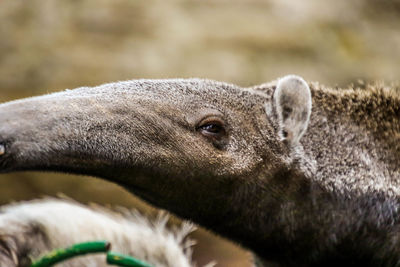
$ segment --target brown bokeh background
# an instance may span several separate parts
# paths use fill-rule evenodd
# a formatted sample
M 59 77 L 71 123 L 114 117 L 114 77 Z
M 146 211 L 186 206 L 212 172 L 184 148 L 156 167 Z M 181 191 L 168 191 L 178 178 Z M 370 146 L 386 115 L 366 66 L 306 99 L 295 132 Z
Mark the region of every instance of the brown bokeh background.
M 71 88 L 120 80 L 143 78 L 201 77 L 225 81 L 245 86 L 266 82 L 289 73 L 301 74 L 306 80 L 316 80 L 331 86 L 344 86 L 364 80 L 384 80 L 389 83 L 400 80 L 400 1 L 378 0 L 342 0 L 330 1 L 308 0 L 126 0 L 0 0 L 0 102 Z M 60 192 L 85 203 L 89 201 L 106 204 L 114 204 L 137 208 L 147 213 L 155 211 L 119 187 L 95 178 L 49 173 L 18 173 L 2 176 L 0 180 L 0 203 L 4 204 L 14 200 L 27 200 L 46 195 L 55 195 Z M 249 253 L 201 229 L 194 236 L 198 241 L 195 256 L 200 265 L 216 259 L 220 266 L 251 266 Z

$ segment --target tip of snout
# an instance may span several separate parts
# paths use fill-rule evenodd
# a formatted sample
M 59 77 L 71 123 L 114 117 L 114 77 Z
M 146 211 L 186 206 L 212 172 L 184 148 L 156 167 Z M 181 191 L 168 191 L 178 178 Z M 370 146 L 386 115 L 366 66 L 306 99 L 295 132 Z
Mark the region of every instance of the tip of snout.
M 5 146 L 6 145 L 0 144 L 0 156 L 4 155 L 6 151 Z

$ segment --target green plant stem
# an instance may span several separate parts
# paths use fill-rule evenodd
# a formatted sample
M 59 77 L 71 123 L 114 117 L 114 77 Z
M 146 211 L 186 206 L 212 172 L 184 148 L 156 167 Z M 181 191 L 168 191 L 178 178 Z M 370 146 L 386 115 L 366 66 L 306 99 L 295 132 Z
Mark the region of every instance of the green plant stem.
M 65 260 L 75 257 L 92 253 L 107 252 L 110 248 L 110 243 L 103 241 L 97 241 L 93 242 L 89 242 L 77 244 L 65 249 L 58 249 L 51 252 L 32 264 L 31 267 L 48 267 Z
M 107 255 L 107 263 L 111 265 L 121 266 L 126 267 L 153 267 L 153 266 L 134 258 L 124 255 L 116 253 L 110 252 L 108 252 Z

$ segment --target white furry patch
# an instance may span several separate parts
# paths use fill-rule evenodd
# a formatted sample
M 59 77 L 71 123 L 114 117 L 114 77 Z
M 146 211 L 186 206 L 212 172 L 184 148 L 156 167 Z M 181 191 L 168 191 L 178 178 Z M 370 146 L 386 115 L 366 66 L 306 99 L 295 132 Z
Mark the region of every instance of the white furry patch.
M 11 235 L 17 234 L 20 229 L 33 223 L 42 226 L 50 242 L 46 252 L 53 249 L 66 247 L 76 243 L 97 240 L 106 240 L 111 242 L 113 251 L 133 256 L 156 266 L 184 267 L 193 266 L 191 259 L 191 247 L 194 243 L 186 238 L 194 229 L 193 225 L 186 222 L 179 228 L 172 230 L 167 229 L 166 225 L 168 220 L 168 215 L 160 215 L 157 220 L 152 222 L 136 212 L 124 211 L 123 214 L 97 207 L 91 208 L 70 201 L 55 199 L 46 199 L 14 204 L 2 207 L 0 218 L 0 231 Z M 104 255 L 80 257 L 67 262 L 62 266 L 106 266 Z M 35 257 L 40 255 L 31 255 Z

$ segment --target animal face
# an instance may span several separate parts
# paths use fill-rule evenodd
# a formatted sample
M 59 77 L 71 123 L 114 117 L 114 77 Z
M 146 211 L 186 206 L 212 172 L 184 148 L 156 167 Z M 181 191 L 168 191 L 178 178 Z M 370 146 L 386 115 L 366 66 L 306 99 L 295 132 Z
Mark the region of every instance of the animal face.
M 288 161 L 290 147 L 295 146 L 305 130 L 311 106 L 308 86 L 298 77 L 290 76 L 276 89 L 274 101 L 271 97 L 256 90 L 241 88 L 233 85 L 207 80 L 142 80 L 113 83 L 91 88 L 85 87 L 53 94 L 16 101 L 0 105 L 0 143 L 5 151 L 0 158 L 0 171 L 31 170 L 48 170 L 93 175 L 119 183 L 143 198 L 163 207 L 189 210 L 193 203 L 182 203 L 183 199 L 198 199 L 202 206 L 212 205 L 215 199 L 232 197 L 236 191 L 248 185 L 260 183 L 268 173 L 272 173 Z M 274 112 L 266 113 L 265 106 L 271 106 Z M 292 94 L 300 87 L 299 94 Z M 290 133 L 287 139 L 282 133 Z M 306 116 L 298 117 L 299 111 Z M 291 111 L 287 106 L 289 102 Z

